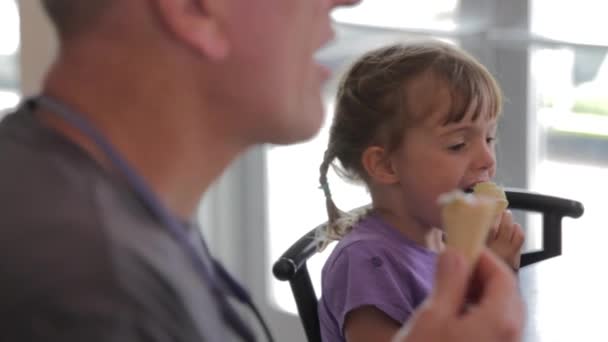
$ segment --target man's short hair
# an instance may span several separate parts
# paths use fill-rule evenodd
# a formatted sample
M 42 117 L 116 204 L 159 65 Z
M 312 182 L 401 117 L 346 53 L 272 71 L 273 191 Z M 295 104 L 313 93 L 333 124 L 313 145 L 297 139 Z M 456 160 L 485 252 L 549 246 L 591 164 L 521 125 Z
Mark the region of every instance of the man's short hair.
M 69 38 L 88 30 L 94 25 L 96 21 L 101 15 L 110 5 L 115 0 L 42 0 L 43 6 L 49 18 L 55 27 L 60 37 L 65 38 Z

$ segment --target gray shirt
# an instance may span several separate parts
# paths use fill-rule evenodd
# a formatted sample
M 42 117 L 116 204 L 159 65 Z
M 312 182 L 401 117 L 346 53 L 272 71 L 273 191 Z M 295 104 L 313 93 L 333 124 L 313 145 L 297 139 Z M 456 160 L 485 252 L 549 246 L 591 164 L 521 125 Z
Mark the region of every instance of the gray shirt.
M 222 316 L 217 296 L 195 271 L 189 258 L 165 229 L 129 189 L 120 177 L 105 171 L 79 147 L 41 124 L 36 118 L 31 104 L 26 104 L 15 113 L 7 116 L 0 124 L 0 311 L 0 341 L 88 341 L 226 341 L 234 337 Z

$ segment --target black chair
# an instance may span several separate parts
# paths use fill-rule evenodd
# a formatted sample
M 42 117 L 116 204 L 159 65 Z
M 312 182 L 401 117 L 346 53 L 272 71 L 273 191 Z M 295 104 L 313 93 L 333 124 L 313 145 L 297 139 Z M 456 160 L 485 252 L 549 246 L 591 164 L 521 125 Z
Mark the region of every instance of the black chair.
M 323 223 L 306 234 L 293 244 L 275 263 L 273 267 L 273 273 L 276 278 L 282 281 L 289 281 L 297 306 L 298 311 L 308 342 L 321 342 L 317 305 L 317 298 L 306 265 L 307 260 L 317 252 L 316 231 L 326 225 Z M 583 205 L 579 202 L 572 200 L 540 194 L 518 189 L 506 189 L 506 193 L 509 203 L 509 208 L 519 210 L 542 213 L 542 250 L 524 253 L 521 258 L 521 267 L 561 255 L 562 243 L 562 217 L 568 217 L 577 218 L 583 215 L 584 210 Z

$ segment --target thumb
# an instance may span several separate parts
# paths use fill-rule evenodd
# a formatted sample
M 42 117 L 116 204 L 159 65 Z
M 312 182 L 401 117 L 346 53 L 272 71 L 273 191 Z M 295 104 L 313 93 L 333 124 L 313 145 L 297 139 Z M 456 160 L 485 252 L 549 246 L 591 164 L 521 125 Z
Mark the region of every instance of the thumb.
M 463 255 L 455 250 L 448 247 L 439 257 L 434 289 L 431 295 L 432 304 L 440 308 L 443 313 L 450 315 L 456 315 L 461 313 L 468 290 L 470 272 L 468 264 Z

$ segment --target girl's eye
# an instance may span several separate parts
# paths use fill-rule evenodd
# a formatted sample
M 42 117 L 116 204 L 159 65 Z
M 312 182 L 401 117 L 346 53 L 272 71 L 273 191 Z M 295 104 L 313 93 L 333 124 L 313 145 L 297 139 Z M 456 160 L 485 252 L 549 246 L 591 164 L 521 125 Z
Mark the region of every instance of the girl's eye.
M 455 145 L 450 145 L 448 148 L 448 150 L 455 152 L 461 151 L 467 145 L 464 142 L 463 143 L 453 144 Z
M 496 138 L 494 137 L 490 137 L 486 138 L 486 142 L 489 146 L 490 145 L 496 142 Z

